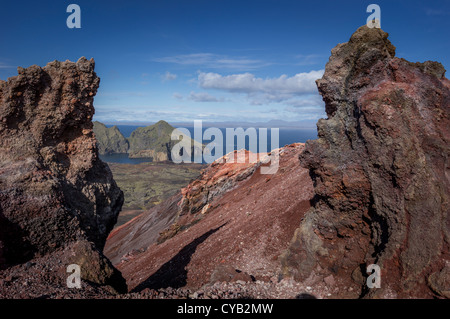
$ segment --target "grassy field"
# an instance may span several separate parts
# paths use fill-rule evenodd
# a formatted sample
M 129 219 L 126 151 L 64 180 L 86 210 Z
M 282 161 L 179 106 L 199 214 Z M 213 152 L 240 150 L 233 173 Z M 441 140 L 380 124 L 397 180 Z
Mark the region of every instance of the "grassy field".
M 116 182 L 124 193 L 125 199 L 116 227 L 121 225 L 141 213 L 142 211 L 147 210 L 171 196 L 198 176 L 201 170 L 206 165 L 196 164 L 179 164 L 155 162 L 132 164 L 128 164 L 108 163 Z

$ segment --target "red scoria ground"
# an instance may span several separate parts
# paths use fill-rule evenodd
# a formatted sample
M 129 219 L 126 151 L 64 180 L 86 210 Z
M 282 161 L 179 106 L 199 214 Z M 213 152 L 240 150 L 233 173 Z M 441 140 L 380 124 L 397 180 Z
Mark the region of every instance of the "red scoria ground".
M 117 248 L 117 240 L 122 245 L 127 245 L 123 242 L 126 234 L 138 233 L 138 237 L 132 235 L 129 243 L 137 243 L 140 237 L 155 236 L 142 231 L 142 222 L 139 226 L 139 220 L 152 219 L 152 216 L 139 216 L 111 234 L 106 245 L 105 253 L 126 278 L 129 290 L 140 291 L 150 288 L 154 289 L 177 288 L 183 287 L 196 290 L 208 283 L 212 284 L 216 281 L 225 281 L 220 273 L 224 269 L 235 269 L 242 272 L 233 279 L 244 281 L 273 282 L 281 271 L 279 257 L 287 247 L 304 214 L 310 207 L 310 200 L 313 195 L 313 186 L 307 170 L 299 165 L 298 155 L 303 151 L 304 144 L 293 144 L 280 149 L 280 164 L 277 173 L 272 175 L 261 175 L 259 167 L 246 179 L 239 181 L 229 190 L 223 194 L 214 198 L 208 203 L 210 207 L 198 222 L 158 245 L 155 240 L 147 247 L 140 247 L 136 244 L 126 247 L 129 253 L 123 254 L 124 250 Z M 211 175 L 222 177 L 226 175 L 231 178 L 249 167 L 248 165 L 226 163 L 215 166 L 213 174 L 204 174 L 202 178 L 208 178 L 208 185 L 212 184 Z M 149 214 L 162 214 L 156 210 L 151 210 Z M 121 258 L 115 255 L 120 250 Z M 189 220 L 183 216 L 178 220 Z M 241 165 L 241 169 L 236 169 L 236 165 Z

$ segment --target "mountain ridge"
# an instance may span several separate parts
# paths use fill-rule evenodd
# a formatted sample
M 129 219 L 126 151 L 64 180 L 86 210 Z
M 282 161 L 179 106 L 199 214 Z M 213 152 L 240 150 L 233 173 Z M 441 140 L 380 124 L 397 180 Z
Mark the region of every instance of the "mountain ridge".
M 40 298 L 44 297 L 63 298 L 67 296 L 86 298 L 90 295 L 107 296 L 126 291 L 126 284 L 120 273 L 103 254 L 105 240 L 115 223 L 123 202 L 123 193 L 117 186 L 107 165 L 100 160 L 93 131 L 92 117 L 94 113 L 93 100 L 101 81 L 94 72 L 95 62 L 82 57 L 76 63 L 53 61 L 42 67 L 34 65 L 25 69 L 19 67 L 17 76 L 9 78 L 7 82 L 0 81 L 0 298 Z M 83 289 L 71 289 L 66 285 L 67 267 L 72 264 L 79 265 Z
M 160 120 L 154 124 L 144 127 L 139 127 L 134 130 L 128 138 L 125 138 L 116 125 L 109 128 L 103 123 L 96 121 L 94 123 L 94 130 L 98 143 L 100 154 L 105 155 L 128 153 L 129 158 L 148 158 L 152 161 L 157 162 L 172 161 L 172 156 L 171 152 L 173 147 L 180 141 L 176 140 L 172 140 L 172 134 L 176 129 L 164 120 Z M 199 150 L 205 146 L 190 138 L 191 154 L 198 154 Z M 185 135 L 180 133 L 180 135 Z

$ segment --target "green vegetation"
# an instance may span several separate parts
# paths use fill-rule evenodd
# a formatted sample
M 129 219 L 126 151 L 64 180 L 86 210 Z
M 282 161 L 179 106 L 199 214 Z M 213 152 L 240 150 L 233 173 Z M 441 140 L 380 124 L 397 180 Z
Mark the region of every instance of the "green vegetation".
M 204 165 L 198 164 L 175 164 L 171 162 L 171 149 L 179 141 L 171 139 L 171 134 L 175 128 L 163 120 L 151 126 L 137 128 L 127 140 L 115 126 L 110 128 L 99 122 L 94 122 L 94 132 L 97 139 L 100 154 L 127 153 L 130 158 L 151 158 L 152 162 L 137 164 L 130 164 L 108 163 L 115 180 L 124 193 L 125 201 L 116 226 L 121 225 L 144 211 L 149 209 L 173 195 L 192 180 L 197 177 Z M 201 143 L 193 142 L 193 148 L 202 148 Z
M 160 121 L 155 124 L 150 126 L 137 128 L 128 139 L 130 144 L 129 155 L 131 158 L 136 157 L 151 157 L 155 158 L 155 161 L 168 160 L 169 158 L 170 151 L 177 141 L 171 141 L 171 135 L 174 129 L 171 125 L 164 121 Z
M 168 198 L 187 185 L 191 180 L 196 178 L 200 174 L 200 170 L 206 166 L 199 164 L 184 164 L 162 163 L 148 162 L 150 163 L 132 164 L 128 164 L 108 163 L 116 182 L 124 193 L 125 201 L 116 226 L 120 225 L 141 213 L 142 211 L 147 210 Z
M 128 139 L 124 137 L 116 126 L 108 128 L 103 124 L 99 122 L 94 122 L 94 132 L 97 139 L 100 154 L 127 153 L 130 158 L 149 158 L 154 162 L 171 161 L 171 151 L 173 146 L 180 142 L 177 140 L 171 140 L 171 134 L 176 129 L 166 122 L 161 120 L 153 125 L 145 127 L 140 127 L 133 131 Z M 201 150 L 204 145 L 191 139 L 191 143 L 192 147 L 191 154 L 201 154 Z
M 112 128 L 107 128 L 104 124 L 97 121 L 92 122 L 94 125 L 93 130 L 96 137 L 98 143 L 99 153 L 101 154 L 124 153 L 128 152 L 129 145 L 127 140 L 122 134 L 116 126 L 110 127 Z

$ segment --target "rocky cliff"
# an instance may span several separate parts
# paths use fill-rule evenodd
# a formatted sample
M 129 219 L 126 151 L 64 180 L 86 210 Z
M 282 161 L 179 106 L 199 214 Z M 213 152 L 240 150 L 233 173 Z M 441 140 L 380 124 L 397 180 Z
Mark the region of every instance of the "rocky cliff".
M 115 286 L 119 291 L 125 288 L 120 274 L 101 253 L 107 236 L 114 225 L 123 202 L 123 194 L 114 181 L 108 166 L 99 159 L 98 151 L 92 129 L 92 117 L 94 113 L 93 100 L 100 82 L 94 71 L 94 61 L 81 58 L 77 63 L 53 61 L 44 67 L 34 65 L 28 68 L 18 68 L 18 75 L 0 83 L 0 268 L 7 269 L 0 273 L 0 292 L 8 297 L 25 295 L 24 282 L 34 282 L 32 291 L 36 296 L 53 292 L 57 295 L 63 293 L 70 293 L 65 286 L 67 264 L 75 263 L 81 266 L 82 277 L 88 282 Z
M 130 158 L 147 158 L 154 162 L 172 161 L 172 155 L 171 153 L 173 146 L 180 142 L 176 140 L 172 140 L 172 134 L 175 128 L 165 121 L 162 120 L 152 125 L 145 127 L 139 127 L 131 133 L 130 137 L 125 138 L 116 126 L 108 128 L 102 123 L 94 121 L 94 132 L 98 143 L 99 153 L 103 154 L 128 153 Z M 193 157 L 200 155 L 204 145 L 186 136 L 187 137 L 183 137 L 183 142 L 187 141 L 191 143 L 191 153 Z M 185 135 L 180 132 L 180 135 Z
M 109 128 L 104 125 L 104 124 L 94 120 L 93 130 L 98 144 L 98 148 L 99 154 L 127 153 L 129 148 L 129 144 L 127 140 L 120 131 L 117 126 L 113 126 Z
M 301 281 L 311 278 L 327 279 L 341 297 L 450 297 L 450 211 L 449 207 L 450 193 L 449 169 L 450 139 L 450 81 L 444 77 L 445 71 L 441 64 L 435 62 L 413 63 L 395 57 L 395 48 L 388 39 L 388 34 L 379 29 L 370 29 L 364 26 L 356 31 L 347 43 L 340 44 L 334 48 L 322 78 L 316 82 L 325 103 L 328 117 L 317 122 L 319 139 L 307 142 L 305 152 L 300 156 L 301 164 L 309 170 L 314 182 L 314 208 L 308 212 L 296 232 L 290 247 L 283 259 L 284 273 Z M 366 283 L 368 264 L 377 264 L 381 269 L 381 289 L 368 289 Z
M 130 147 L 129 154 L 130 158 L 151 158 L 155 161 L 166 161 L 171 159 L 171 149 L 178 141 L 171 141 L 171 135 L 174 129 L 171 125 L 164 121 L 159 121 L 153 125 L 139 128 L 132 132 L 129 138 Z

